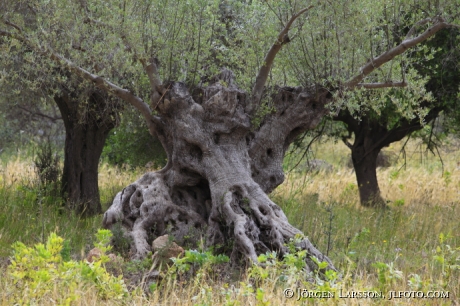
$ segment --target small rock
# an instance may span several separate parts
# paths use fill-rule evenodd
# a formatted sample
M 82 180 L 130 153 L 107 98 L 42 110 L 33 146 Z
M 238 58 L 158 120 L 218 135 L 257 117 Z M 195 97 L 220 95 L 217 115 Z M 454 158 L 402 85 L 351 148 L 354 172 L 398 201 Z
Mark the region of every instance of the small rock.
M 168 235 L 163 235 L 154 240 L 152 244 L 152 248 L 154 252 L 159 254 L 156 256 L 160 256 L 162 260 L 167 260 L 174 257 L 178 257 L 180 254 L 184 253 L 184 249 L 178 245 L 174 242 L 170 241 Z

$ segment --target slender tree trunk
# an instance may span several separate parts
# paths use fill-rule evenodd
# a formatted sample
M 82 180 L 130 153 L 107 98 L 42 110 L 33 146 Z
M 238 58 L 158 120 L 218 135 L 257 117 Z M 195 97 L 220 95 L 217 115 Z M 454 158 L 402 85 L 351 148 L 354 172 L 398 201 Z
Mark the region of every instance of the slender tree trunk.
M 115 127 L 117 116 L 106 109 L 105 115 L 95 115 L 95 109 L 83 112 L 80 105 L 84 102 L 72 98 L 68 95 L 64 94 L 54 99 L 59 108 L 65 125 L 66 133 L 64 166 L 61 184 L 61 193 L 66 202 L 66 206 L 80 214 L 87 216 L 99 214 L 102 210 L 100 200 L 98 185 L 98 169 L 99 161 L 104 145 L 106 139 L 110 131 Z M 88 102 L 90 107 L 103 108 L 108 106 L 103 96 L 92 93 L 90 93 Z
M 365 145 L 357 146 L 352 146 L 352 155 L 353 167 L 354 167 L 358 185 L 361 206 L 382 207 L 387 206 L 384 200 L 381 196 L 380 189 L 378 183 L 376 170 L 377 168 L 377 159 L 380 149 L 366 149 Z

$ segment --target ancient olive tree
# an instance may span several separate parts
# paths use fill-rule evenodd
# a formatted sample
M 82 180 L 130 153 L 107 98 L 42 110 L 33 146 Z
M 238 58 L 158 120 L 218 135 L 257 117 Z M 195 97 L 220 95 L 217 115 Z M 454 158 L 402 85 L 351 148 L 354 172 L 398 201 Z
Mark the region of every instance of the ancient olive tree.
M 295 238 L 298 247 L 307 250 L 307 265 L 310 270 L 317 269 L 312 257 L 328 263 L 330 269 L 335 269 L 331 261 L 313 246 L 303 233 L 290 224 L 282 210 L 266 195 L 284 181 L 282 165 L 284 155 L 291 142 L 301 133 L 316 126 L 342 93 L 361 87 L 372 86 L 361 82 L 377 68 L 450 25 L 444 20 L 434 18 L 428 27 L 369 61 L 355 75 L 341 67 L 324 67 L 323 80 L 318 74 L 302 83 L 294 69 L 289 69 L 289 59 L 281 57 L 279 66 L 274 64 L 279 51 L 297 40 L 305 47 L 322 48 L 323 55 L 314 64 L 323 65 L 328 46 L 320 46 L 322 37 L 330 34 L 321 30 L 333 19 L 337 26 L 352 13 L 364 18 L 372 12 L 377 15 L 382 12 L 351 3 L 346 14 L 330 15 L 330 5 L 294 7 L 284 3 L 253 1 L 247 4 L 234 4 L 235 20 L 224 24 L 214 17 L 221 10 L 220 1 L 176 2 L 172 3 L 108 1 L 102 7 L 86 1 L 85 10 L 75 9 L 74 14 L 81 13 L 87 17 L 69 19 L 76 32 L 87 24 L 97 25 L 107 34 L 98 42 L 60 32 L 59 27 L 44 34 L 41 40 L 30 38 L 17 20 L 3 18 L 1 34 L 34 50 L 35 55 L 48 58 L 50 65 L 56 65 L 94 84 L 100 89 L 120 98 L 134 106 L 142 113 L 152 134 L 159 138 L 168 156 L 167 165 L 159 171 L 148 173 L 118 193 L 104 217 L 104 226 L 109 227 L 120 221 L 133 240 L 133 252 L 137 258 L 149 253 L 152 237 L 168 233 L 181 243 L 187 240 L 195 242 L 201 237 L 220 251 L 231 253 L 232 259 L 245 258 L 257 263 L 258 254 L 276 250 L 281 257 L 288 251 L 285 243 Z M 93 66 L 85 65 L 76 46 L 95 53 L 108 67 L 98 73 Z M 344 58 L 346 52 L 362 52 L 354 60 L 364 61 L 365 48 L 348 41 L 338 48 Z M 131 89 L 127 89 L 119 75 L 133 80 Z M 221 36 L 228 28 L 233 31 L 224 44 Z M 226 59 L 236 73 L 220 66 Z M 62 10 L 71 10 L 75 5 L 69 2 L 62 6 Z M 285 85 L 289 82 L 303 86 L 291 87 Z M 356 30 L 349 28 L 347 34 L 351 35 Z M 336 74 L 341 76 L 335 80 L 330 79 Z M 276 17 L 277 23 L 268 22 Z M 339 78 L 349 78 L 342 83 Z M 104 52 L 110 56 L 101 57 Z

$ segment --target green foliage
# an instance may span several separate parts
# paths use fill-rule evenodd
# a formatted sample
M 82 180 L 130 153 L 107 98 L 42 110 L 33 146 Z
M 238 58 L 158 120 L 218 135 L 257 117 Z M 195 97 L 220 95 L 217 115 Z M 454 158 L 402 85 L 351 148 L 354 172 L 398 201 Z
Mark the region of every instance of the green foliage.
M 151 268 L 152 264 L 152 257 L 150 252 L 143 260 L 135 259 L 129 261 L 124 265 L 123 266 L 123 272 L 128 274 L 133 273 L 139 273 L 139 272 L 143 273 Z
M 180 258 L 172 258 L 173 263 L 172 270 L 173 273 L 177 272 L 181 273 L 189 271 L 192 266 L 196 269 L 197 268 L 209 269 L 212 265 L 224 263 L 228 263 L 229 259 L 226 255 L 218 254 L 220 255 L 214 255 L 209 251 L 204 252 L 200 252 L 196 250 L 186 250 L 184 256 Z
M 129 258 L 129 253 L 130 247 L 132 243 L 132 238 L 129 236 L 125 236 L 123 226 L 120 221 L 116 223 L 111 226 L 112 235 L 113 234 L 111 242 L 111 244 L 113 247 L 113 251 L 125 258 Z
M 144 167 L 148 162 L 153 162 L 152 167 L 161 168 L 166 164 L 166 155 L 161 144 L 157 138 L 152 137 L 148 131 L 147 127 L 143 118 L 138 115 L 133 109 L 129 108 L 124 112 L 120 125 L 111 131 L 107 139 L 102 153 L 101 158 L 111 164 L 120 166 L 125 165 L 129 165 L 133 167 Z
M 60 159 L 58 155 L 54 152 L 51 146 L 51 143 L 48 139 L 48 141 L 38 146 L 37 156 L 34 161 L 35 166 L 37 170 L 38 175 L 40 182 L 43 186 L 54 184 L 54 188 L 57 188 L 60 172 L 61 174 L 60 163 Z
M 395 268 L 393 262 L 387 264 L 380 262 L 375 262 L 375 263 L 371 265 L 376 268 L 380 287 L 379 289 L 383 291 L 387 290 L 389 285 L 403 278 L 403 273 Z
M 402 206 L 405 204 L 405 200 L 403 199 L 398 199 L 394 201 L 393 204 L 393 205 L 397 207 Z
M 114 277 L 106 271 L 104 264 L 107 260 L 105 253 L 108 249 L 105 245 L 110 238 L 110 231 L 101 230 L 96 234 L 97 239 L 95 246 L 100 248 L 103 254 L 100 258 L 91 263 L 84 261 L 72 261 L 66 255 L 64 259 L 62 254 L 67 252 L 64 247 L 64 240 L 54 233 L 50 234 L 45 244 L 38 243 L 33 247 L 28 247 L 19 241 L 12 245 L 14 251 L 11 263 L 8 267 L 8 277 L 11 277 L 15 285 L 10 297 L 12 302 L 21 304 L 38 303 L 46 301 L 48 296 L 52 296 L 56 289 L 60 291 L 58 303 L 68 305 L 81 299 L 81 291 L 91 288 L 95 288 L 100 296 L 105 299 L 121 299 L 128 294 L 127 290 L 121 277 Z
M 451 280 L 454 276 L 455 271 L 460 271 L 460 247 L 455 248 L 446 243 L 446 242 L 452 238 L 451 234 L 446 235 L 443 233 L 439 233 L 439 244 L 433 252 L 433 261 L 441 266 L 442 283 L 441 284 L 442 288 L 446 288 Z
M 356 233 L 350 240 L 347 247 L 348 251 L 347 254 L 351 259 L 356 260 L 360 255 L 357 250 L 359 250 L 359 248 L 363 242 L 365 240 L 366 240 L 370 233 L 370 230 L 367 228 L 363 228 L 363 229 Z

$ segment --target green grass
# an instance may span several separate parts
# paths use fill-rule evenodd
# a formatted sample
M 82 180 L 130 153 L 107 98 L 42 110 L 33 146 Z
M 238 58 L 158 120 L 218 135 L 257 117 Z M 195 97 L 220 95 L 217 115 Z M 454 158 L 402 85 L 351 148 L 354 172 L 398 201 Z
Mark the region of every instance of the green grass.
M 0 169 L 0 257 L 5 258 L 11 254 L 11 244 L 17 241 L 30 245 L 44 241 L 52 231 L 69 240 L 74 256 L 79 257 L 87 252 L 92 246 L 92 240 L 97 229 L 101 227 L 102 221 L 102 215 L 89 218 L 83 218 L 64 208 L 59 198 L 49 195 L 53 193 L 41 189 L 32 165 L 30 158 L 22 159 L 20 156 L 9 161 L 3 163 Z M 135 180 L 139 174 L 138 169 L 128 174 L 117 168 L 112 168 L 102 164 L 100 178 L 101 192 L 101 201 L 103 205 L 103 210 L 107 209 L 117 192 L 123 189 L 126 185 Z
M 266 278 L 255 282 L 254 275 L 264 275 L 264 271 L 255 269 L 236 278 L 224 278 L 221 268 L 207 268 L 185 278 L 174 274 L 165 274 L 163 281 L 149 297 L 143 294 L 141 290 L 135 290 L 123 301 L 105 300 L 99 297 L 96 290 L 86 288 L 78 305 L 123 304 L 138 305 L 155 304 L 212 305 L 261 305 L 270 300 L 272 305 L 301 305 L 304 303 L 283 297 L 283 290 L 292 280 L 297 288 L 315 288 L 319 290 L 327 284 L 334 290 L 378 290 L 386 292 L 390 290 L 415 290 L 414 283 L 419 283 L 421 290 L 442 290 L 450 292 L 450 299 L 401 299 L 396 302 L 401 304 L 436 305 L 449 305 L 460 298 L 460 171 L 455 168 L 460 155 L 455 150 L 444 157 L 444 171 L 448 171 L 450 175 L 442 176 L 441 166 L 433 159 L 422 164 L 409 160 L 406 171 L 396 172 L 400 165 L 386 169 L 379 169 L 378 174 L 383 195 L 390 201 L 391 210 L 379 211 L 360 207 L 353 173 L 345 167 L 340 155 L 344 153 L 338 143 L 332 151 L 329 144 L 316 147 L 335 168 L 334 172 L 317 174 L 293 173 L 288 175 L 285 183 L 276 190 L 270 196 L 284 211 L 292 224 L 302 230 L 321 251 L 327 253 L 342 274 L 326 284 L 307 285 L 299 271 L 291 275 L 284 264 L 276 264 L 272 270 L 268 270 Z M 37 186 L 30 159 L 14 158 L 1 164 L 0 173 L 0 257 L 1 269 L 5 269 L 6 258 L 12 255 L 12 243 L 20 241 L 29 246 L 45 241 L 51 232 L 55 232 L 69 241 L 72 258 L 81 259 L 93 245 L 95 234 L 101 225 L 102 216 L 83 219 L 62 209 L 58 199 L 44 194 Z M 102 164 L 100 168 L 100 185 L 102 202 L 106 208 L 117 192 L 140 176 L 142 169 L 134 170 L 118 169 Z M 393 304 L 393 301 L 365 299 L 314 300 L 308 302 L 327 304 L 331 303 L 352 305 Z M 0 282 L 0 291 L 7 292 L 14 290 L 14 285 L 5 276 Z M 131 263 L 124 261 L 125 270 L 129 272 Z M 291 280 L 279 283 L 287 274 Z M 51 294 L 57 298 L 60 294 L 57 290 Z M 49 304 L 45 300 L 36 304 Z

